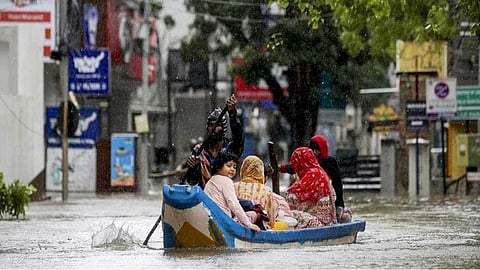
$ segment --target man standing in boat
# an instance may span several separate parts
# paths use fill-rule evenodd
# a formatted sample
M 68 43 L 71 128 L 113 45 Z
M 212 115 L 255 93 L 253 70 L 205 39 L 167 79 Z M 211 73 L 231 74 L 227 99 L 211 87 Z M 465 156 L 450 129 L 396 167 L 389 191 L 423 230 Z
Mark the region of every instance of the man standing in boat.
M 205 140 L 202 145 L 196 145 L 191 154 L 187 159 L 184 165 L 188 169 L 183 178 L 183 182 L 187 182 L 191 185 L 198 185 L 203 189 L 205 185 L 212 175 L 211 167 L 216 157 L 221 150 L 227 150 L 241 157 L 244 146 L 244 136 L 242 124 L 237 116 L 237 98 L 233 95 L 227 99 L 225 108 L 228 113 L 228 120 L 221 108 L 216 108 L 211 111 L 208 116 L 206 126 L 207 135 Z M 229 123 L 232 137 L 230 140 L 226 138 L 228 123 Z

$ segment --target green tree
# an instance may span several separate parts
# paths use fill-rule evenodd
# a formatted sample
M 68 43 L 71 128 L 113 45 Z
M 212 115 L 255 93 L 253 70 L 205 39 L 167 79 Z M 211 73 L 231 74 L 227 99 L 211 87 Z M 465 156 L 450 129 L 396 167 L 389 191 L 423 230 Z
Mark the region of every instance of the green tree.
M 303 14 L 309 15 L 310 25 L 317 29 L 324 15 L 322 8 L 325 4 L 330 7 L 335 18 L 336 25 L 339 29 L 342 42 L 346 49 L 354 55 L 366 50 L 370 55 L 386 55 L 393 58 L 395 54 L 395 41 L 399 39 L 409 41 L 415 41 L 436 40 L 451 41 L 458 38 L 462 21 L 470 23 L 470 31 L 475 35 L 479 34 L 480 10 L 480 2 L 476 0 L 459 0 L 455 1 L 443 0 L 426 0 L 422 1 L 412 0 L 366 0 L 362 1 L 342 0 L 280 0 L 279 3 L 284 7 L 294 5 L 300 8 Z
M 190 11 L 195 12 L 197 16 L 192 26 L 194 30 L 190 39 L 183 44 L 182 53 L 188 61 L 206 60 L 210 51 L 208 44 L 216 43 L 217 52 L 225 55 L 240 51 L 246 64 L 232 68 L 233 73 L 243 76 L 249 84 L 256 84 L 260 78 L 264 78 L 272 92 L 274 102 L 291 127 L 292 148 L 305 144 L 316 129 L 319 101 L 319 91 L 322 76 L 326 74 L 333 79 L 331 101 L 344 99 L 354 102 L 357 98 L 357 90 L 363 87 L 375 87 L 387 85 L 385 72 L 377 72 L 387 63 L 370 58 L 367 54 L 358 54 L 352 58 L 342 46 L 339 37 L 331 12 L 327 6 L 323 6 L 323 16 L 316 29 L 310 27 L 308 18 L 303 16 L 300 9 L 292 5 L 287 8 L 284 16 L 275 18 L 266 13 L 269 1 L 250 1 L 246 0 L 239 2 L 213 1 L 192 1 L 185 1 Z M 270 72 L 274 63 L 287 67 L 288 95 L 285 95 L 277 80 Z

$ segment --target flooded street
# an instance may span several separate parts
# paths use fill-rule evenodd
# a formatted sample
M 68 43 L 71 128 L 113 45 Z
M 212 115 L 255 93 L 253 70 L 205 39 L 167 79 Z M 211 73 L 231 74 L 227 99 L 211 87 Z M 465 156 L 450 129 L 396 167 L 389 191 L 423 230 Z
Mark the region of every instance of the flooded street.
M 61 194 L 53 194 L 51 200 L 31 203 L 27 211 L 27 219 L 18 221 L 0 221 L 0 268 L 5 269 L 197 269 L 219 268 L 224 269 L 259 269 L 360 268 L 365 269 L 382 268 L 480 268 L 480 197 L 449 197 L 445 199 L 410 203 L 406 201 L 385 200 L 372 193 L 345 193 L 346 204 L 354 210 L 354 219 L 366 219 L 366 232 L 359 233 L 356 244 L 336 246 L 272 249 L 238 250 L 218 249 L 162 250 L 162 234 L 160 225 L 151 238 L 147 248 L 142 246 L 143 241 L 154 224 L 161 210 L 161 199 L 157 197 L 143 197 L 132 194 L 116 194 L 103 196 L 71 193 L 67 204 L 61 203 Z M 93 236 L 113 228 L 122 230 L 127 236 L 106 246 L 91 242 Z

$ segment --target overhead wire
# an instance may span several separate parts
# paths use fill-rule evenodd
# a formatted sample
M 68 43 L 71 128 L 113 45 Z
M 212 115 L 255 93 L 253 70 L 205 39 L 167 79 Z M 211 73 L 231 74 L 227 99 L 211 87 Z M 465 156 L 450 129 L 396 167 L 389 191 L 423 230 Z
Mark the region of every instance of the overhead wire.
M 4 105 L 5 107 L 10 113 L 20 124 L 22 126 L 33 134 L 43 137 L 44 135 L 44 134 L 34 130 L 31 128 L 17 116 L 13 110 L 9 107 L 7 103 L 2 97 L 2 95 L 0 95 L 0 100 Z
M 246 18 L 250 22 L 260 23 L 264 23 L 265 21 L 266 20 L 256 19 L 252 19 L 247 17 L 245 18 L 236 18 L 228 16 L 222 16 L 214 15 L 207 13 L 202 13 L 196 12 L 193 14 L 203 16 L 208 16 L 212 17 L 216 19 L 219 19 L 227 21 L 237 21 L 241 22 L 245 20 Z
M 251 3 L 244 2 L 238 1 L 230 1 L 212 0 L 200 0 L 200 2 L 212 3 L 219 4 L 231 5 L 238 6 L 257 6 L 259 7 L 267 4 Z

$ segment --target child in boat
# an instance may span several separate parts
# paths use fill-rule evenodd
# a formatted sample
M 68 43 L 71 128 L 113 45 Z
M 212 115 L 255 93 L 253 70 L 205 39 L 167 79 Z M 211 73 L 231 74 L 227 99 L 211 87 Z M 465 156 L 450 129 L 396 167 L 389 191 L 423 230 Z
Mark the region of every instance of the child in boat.
M 240 222 L 243 225 L 257 232 L 261 229 L 253 223 L 258 219 L 255 211 L 249 211 L 246 213 L 241 206 L 236 195 L 232 178 L 235 178 L 238 158 L 235 154 L 227 151 L 220 151 L 213 163 L 212 170 L 214 174 L 206 184 L 204 190 L 204 191 L 226 214 Z
M 299 179 L 288 188 L 286 194 L 286 199 L 291 209 L 294 216 L 298 222 L 296 228 L 302 228 L 326 226 L 337 223 L 335 205 L 336 195 L 329 178 L 325 171 L 321 168 L 312 150 L 307 147 L 298 147 L 292 154 L 290 160 L 290 164 L 297 174 Z

